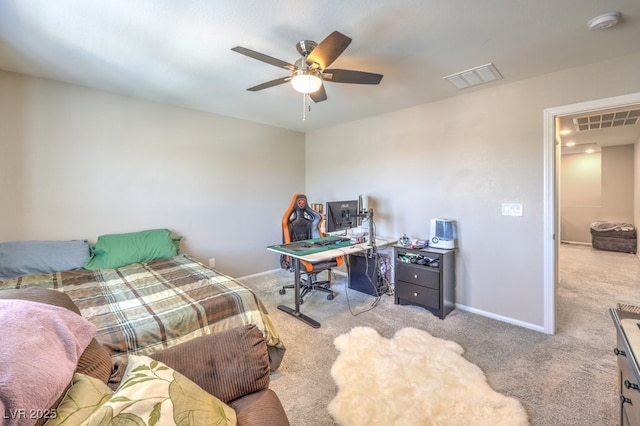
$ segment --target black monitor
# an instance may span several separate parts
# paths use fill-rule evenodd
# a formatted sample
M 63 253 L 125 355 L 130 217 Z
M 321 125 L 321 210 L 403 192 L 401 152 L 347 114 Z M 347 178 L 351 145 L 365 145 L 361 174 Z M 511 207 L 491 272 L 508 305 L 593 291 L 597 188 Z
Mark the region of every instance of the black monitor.
M 349 201 L 331 201 L 326 203 L 326 216 L 325 231 L 329 233 L 349 230 L 347 229 L 358 227 L 360 223 L 359 216 L 359 204 L 358 200 L 351 200 Z

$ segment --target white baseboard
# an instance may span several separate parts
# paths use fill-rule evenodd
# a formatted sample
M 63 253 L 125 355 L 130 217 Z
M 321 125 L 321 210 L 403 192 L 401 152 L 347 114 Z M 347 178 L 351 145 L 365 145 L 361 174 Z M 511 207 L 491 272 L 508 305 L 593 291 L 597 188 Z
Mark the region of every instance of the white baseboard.
M 591 243 L 583 242 L 564 240 L 559 241 L 564 244 L 579 245 L 590 246 L 593 244 Z
M 536 331 L 546 333 L 545 328 L 542 326 L 525 322 L 508 317 L 503 316 L 488 312 L 464 305 L 458 304 L 456 302 L 455 308 L 464 311 L 468 312 L 482 316 L 518 326 Z
M 283 270 L 280 268 L 276 268 L 278 269 L 274 269 L 260 272 L 253 274 L 248 275 L 235 278 L 238 280 L 241 281 L 244 279 L 247 279 L 266 275 L 277 272 Z M 344 276 L 346 277 L 348 272 L 340 270 L 336 269 L 332 269 L 332 273 L 338 275 Z
M 545 329 L 542 326 L 521 321 L 508 317 L 503 316 L 464 305 L 456 303 L 455 308 L 461 310 L 510 324 L 540 332 L 545 333 Z M 273 269 L 237 278 L 238 282 L 245 279 L 267 275 L 282 270 L 280 269 Z M 332 272 L 337 275 L 347 276 L 346 271 L 344 271 L 333 269 Z
M 266 275 L 277 272 L 283 270 L 279 268 L 276 269 L 274 269 L 261 272 L 254 274 L 244 276 L 236 278 L 237 280 L 241 281 L 244 279 L 252 278 Z

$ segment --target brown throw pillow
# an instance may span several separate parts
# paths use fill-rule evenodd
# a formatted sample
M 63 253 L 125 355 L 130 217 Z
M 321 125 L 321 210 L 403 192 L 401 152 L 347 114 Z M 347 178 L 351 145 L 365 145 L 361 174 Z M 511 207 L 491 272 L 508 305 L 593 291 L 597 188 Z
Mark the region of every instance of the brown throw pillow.
M 164 363 L 190 379 L 208 392 L 226 403 L 242 396 L 264 389 L 268 388 L 270 371 L 267 347 L 263 334 L 255 325 L 247 325 L 211 334 L 202 336 L 149 356 Z
M 50 305 L 64 307 L 80 315 L 80 312 L 78 308 L 68 295 L 62 292 L 45 288 L 37 288 L 10 289 L 0 290 L 0 299 L 10 299 L 25 300 L 42 303 Z M 94 338 L 89 344 L 78 360 L 78 364 L 76 372 L 89 375 L 107 383 L 111 374 L 112 366 L 112 360 L 107 352 Z

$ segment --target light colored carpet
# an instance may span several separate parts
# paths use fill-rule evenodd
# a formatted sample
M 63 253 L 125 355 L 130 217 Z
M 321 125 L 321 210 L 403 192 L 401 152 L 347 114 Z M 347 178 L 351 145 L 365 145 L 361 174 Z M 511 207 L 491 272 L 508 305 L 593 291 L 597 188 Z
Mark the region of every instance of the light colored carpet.
M 424 426 L 428 425 L 455 426 L 524 426 L 529 424 L 526 412 L 517 400 L 502 395 L 491 389 L 482 370 L 462 357 L 464 349 L 455 342 L 434 337 L 425 331 L 412 328 L 402 328 L 390 340 L 381 336 L 371 327 L 355 327 L 351 331 L 336 338 L 334 344 L 340 353 L 331 370 L 331 374 L 339 389 L 337 395 L 328 405 L 329 412 L 339 424 L 347 426 L 371 425 Z
M 335 338 L 358 326 L 373 327 L 382 337 L 391 338 L 400 328 L 411 327 L 426 331 L 436 337 L 456 342 L 465 350 L 464 358 L 480 367 L 484 372 L 491 387 L 501 394 L 515 398 L 523 404 L 532 425 L 614 425 L 619 421 L 619 395 L 617 391 L 616 360 L 613 352 L 616 342 L 615 328 L 607 310 L 619 302 L 640 306 L 640 261 L 635 255 L 594 250 L 588 246 L 574 246 L 562 244 L 560 254 L 560 283 L 557 290 L 557 334 L 548 335 L 455 309 L 443 321 L 420 307 L 395 305 L 392 297 L 383 296 L 375 307 L 373 297 L 347 288 L 345 277 L 337 276 L 333 288 L 338 294 L 334 300 L 328 301 L 325 294 L 315 292 L 307 298 L 301 308 L 302 312 L 321 322 L 321 328 L 314 329 L 277 309 L 278 303 L 293 306 L 292 291 L 279 295 L 280 285 L 293 282 L 292 273 L 280 271 L 242 280 L 259 294 L 276 323 L 287 350 L 279 370 L 271 375 L 271 387 L 279 396 L 292 424 L 296 426 L 332 426 L 337 424 L 326 407 L 339 391 L 329 371 L 339 354 L 333 343 Z

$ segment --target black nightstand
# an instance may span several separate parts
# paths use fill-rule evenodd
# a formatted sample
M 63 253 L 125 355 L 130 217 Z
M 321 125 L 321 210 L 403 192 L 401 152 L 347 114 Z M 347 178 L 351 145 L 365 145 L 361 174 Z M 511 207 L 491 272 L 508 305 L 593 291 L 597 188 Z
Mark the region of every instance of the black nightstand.
M 403 305 L 410 304 L 421 306 L 442 319 L 455 308 L 455 267 L 454 262 L 455 250 L 449 250 L 433 248 L 416 249 L 394 246 L 395 282 L 395 303 Z

